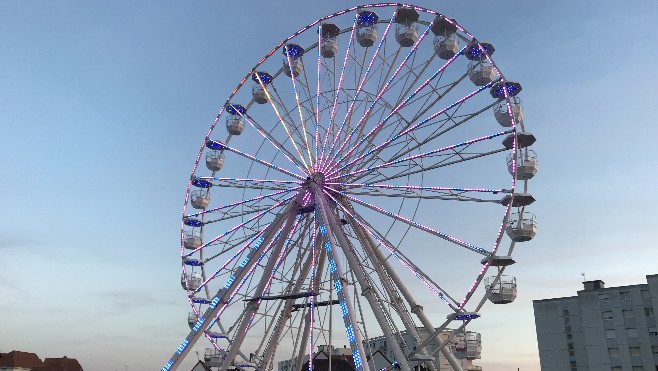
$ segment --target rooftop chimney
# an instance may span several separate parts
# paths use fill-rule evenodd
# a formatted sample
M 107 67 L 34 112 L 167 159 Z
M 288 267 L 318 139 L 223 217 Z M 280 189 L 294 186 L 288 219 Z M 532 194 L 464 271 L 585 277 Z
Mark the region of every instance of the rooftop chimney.
M 591 281 L 587 281 L 583 282 L 584 286 L 584 290 L 592 290 L 601 289 L 605 288 L 605 283 L 601 280 L 595 280 Z

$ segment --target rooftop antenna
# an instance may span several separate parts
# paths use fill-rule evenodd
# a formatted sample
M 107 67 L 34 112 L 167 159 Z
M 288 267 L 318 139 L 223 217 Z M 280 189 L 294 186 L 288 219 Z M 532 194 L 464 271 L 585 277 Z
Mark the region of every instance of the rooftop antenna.
M 587 282 L 586 281 L 585 273 L 583 272 L 581 272 L 581 274 L 583 278 L 583 282 Z

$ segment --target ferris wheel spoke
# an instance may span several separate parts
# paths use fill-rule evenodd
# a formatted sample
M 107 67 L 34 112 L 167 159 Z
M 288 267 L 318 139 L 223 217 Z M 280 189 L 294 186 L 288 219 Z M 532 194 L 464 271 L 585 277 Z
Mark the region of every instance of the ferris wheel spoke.
M 424 89 L 428 86 L 432 87 L 433 91 L 436 90 L 431 86 L 431 82 L 441 75 L 464 51 L 465 47 L 461 50 L 453 57 L 447 61 L 431 76 L 410 94 L 401 103 L 397 104 L 387 116 L 367 134 L 361 138 L 357 138 L 358 140 L 355 145 L 350 148 L 336 163 L 332 168 L 333 169 L 347 158 L 371 136 L 376 136 L 378 132 L 382 129 L 382 125 L 388 120 L 396 114 Z M 439 96 L 434 103 L 438 102 L 447 92 Z M 361 121 L 367 117 L 367 112 L 357 125 L 358 127 L 361 123 Z M 341 152 L 346 142 L 346 140 L 337 153 Z M 418 118 L 416 117 L 409 122 L 415 122 Z M 364 156 L 359 156 L 355 161 L 360 159 Z M 433 118 L 429 118 L 427 122 Z M 450 107 L 444 111 L 446 112 Z M 371 143 L 372 139 L 368 142 Z M 430 108 L 433 104 L 429 106 Z
M 223 233 L 198 247 L 187 254 L 183 257 L 189 257 L 198 251 L 220 240 L 224 237 L 246 226 L 252 222 L 259 219 L 265 215 L 265 214 L 272 213 L 275 209 L 279 208 L 287 202 L 298 195 L 293 195 L 272 206 L 254 216 L 250 218 L 246 221 L 235 226 L 229 230 Z
M 389 87 L 398 74 L 410 58 L 431 29 L 433 21 L 414 44 L 409 52 L 386 83 L 378 93 L 370 108 L 365 113 L 356 125 L 348 138 L 339 148 L 334 154 L 333 159 L 335 163 L 341 163 L 345 158 L 345 157 L 350 155 L 352 151 L 362 143 L 363 143 L 368 136 L 377 131 L 378 127 L 373 128 L 365 137 L 359 139 L 356 145 L 346 152 L 341 159 L 336 161 L 336 157 L 341 153 L 345 144 L 349 142 L 349 140 L 356 129 L 358 127 L 367 119 L 370 110 L 379 100 Z M 389 116 L 393 116 L 394 112 L 392 112 Z M 447 67 L 448 63 L 447 63 L 443 67 Z M 401 105 L 397 109 L 401 108 Z
M 327 195 L 331 198 L 335 200 L 341 209 L 383 247 L 387 250 L 390 255 L 395 256 L 397 260 L 415 276 L 429 289 L 450 308 L 454 309 L 458 302 L 435 282 L 407 257 L 403 253 L 400 249 L 390 242 L 374 228 L 359 214 L 351 206 L 347 207 L 343 201 L 335 199 L 332 195 Z
M 348 62 L 350 58 L 350 53 L 352 49 L 358 16 L 355 16 L 351 29 L 343 63 L 338 81 L 338 85 L 333 87 L 335 92 L 331 100 L 332 106 L 328 119 L 327 134 L 324 141 L 321 157 L 322 159 L 324 157 L 325 149 L 329 138 L 334 129 L 336 110 L 343 84 Z M 335 138 L 339 137 L 339 134 L 332 136 Z M 335 76 L 335 69 L 334 71 L 334 78 Z
M 338 133 L 343 132 L 343 128 L 351 117 L 353 111 L 354 105 L 364 85 L 368 78 L 373 65 L 379 56 L 380 51 L 387 37 L 389 31 L 394 21 L 396 12 L 394 12 L 389 21 L 387 25 L 383 35 L 377 47 L 363 76 L 360 80 L 355 94 L 349 106 Z M 337 145 L 337 141 L 339 136 L 334 136 L 333 142 L 326 156 L 330 155 L 333 148 Z M 326 140 L 323 146 L 322 154 L 323 162 L 325 152 Z M 364 52 L 364 59 L 366 55 Z M 361 67 L 363 68 L 363 64 Z
M 361 160 L 367 156 L 380 151 L 398 139 L 403 137 L 439 116 L 444 114 L 453 108 L 461 104 L 468 99 L 474 96 L 492 84 L 490 83 L 465 96 L 447 107 L 439 111 L 418 123 L 411 126 L 393 136 L 379 145 L 360 156 L 352 160 L 329 173 L 330 175 L 351 166 L 356 162 Z
M 428 199 L 467 200 L 483 202 L 499 202 L 499 200 L 484 200 L 467 195 L 474 194 L 483 193 L 488 194 L 509 193 L 512 191 L 501 188 L 493 189 L 481 188 L 444 187 L 430 186 L 397 185 L 362 183 L 324 183 L 333 189 L 340 189 L 349 194 L 354 195 L 380 196 L 387 197 L 404 197 Z M 355 192 L 356 189 L 363 189 L 362 193 Z M 403 193 L 395 192 L 402 191 Z
M 284 156 L 285 157 L 302 172 L 304 172 L 304 170 L 299 162 L 295 160 L 295 156 L 286 148 L 283 143 L 278 142 L 275 137 L 271 135 L 271 131 L 269 132 L 252 117 L 248 114 L 243 114 L 237 111 L 255 130 L 275 148 L 279 151 L 281 151 Z
M 218 183 L 213 183 L 213 187 L 221 188 L 244 189 L 271 190 L 271 191 L 290 190 L 296 190 L 300 186 L 291 188 L 286 185 L 295 184 L 295 182 L 281 181 L 269 181 L 257 179 L 250 179 L 246 178 L 238 179 L 233 180 L 225 180 Z
M 258 80 L 266 96 L 267 100 L 270 104 L 276 115 L 278 119 L 278 121 L 283 127 L 287 135 L 294 147 L 305 168 L 310 172 L 311 168 L 306 162 L 304 157 L 299 149 L 295 140 L 289 128 L 277 107 L 277 103 L 273 99 L 270 93 L 266 88 L 259 74 L 256 74 Z M 272 81 L 271 87 L 278 96 L 278 92 L 277 92 L 273 82 Z M 282 103 L 283 102 L 279 97 L 278 101 Z M 289 125 L 294 128 L 294 125 Z M 286 112 L 290 112 L 287 109 Z
M 271 199 L 269 200 L 279 201 L 275 196 L 282 195 L 292 191 L 298 190 L 300 188 L 296 187 L 294 188 L 286 189 L 271 193 L 251 198 L 246 200 L 240 201 L 225 205 L 208 209 L 198 212 L 186 215 L 185 218 L 191 218 L 203 215 L 217 212 L 221 212 L 222 210 L 235 208 L 238 206 L 261 201 L 265 199 Z
M 345 173 L 331 177 L 332 173 L 328 174 L 328 179 L 335 179 L 344 178 L 382 168 L 398 165 L 401 163 L 415 160 L 421 158 L 426 158 L 430 156 L 435 156 L 444 152 L 456 149 L 457 148 L 492 139 L 500 136 L 514 132 L 514 130 L 507 130 L 471 140 L 423 153 L 374 166 L 354 171 L 350 173 Z
M 209 282 L 221 275 L 222 273 L 226 273 L 225 269 L 232 263 L 251 246 L 261 237 L 262 237 L 271 223 L 268 223 L 260 230 L 248 238 L 245 239 L 246 243 L 234 253 L 235 254 L 231 257 L 222 265 L 211 275 L 193 292 L 198 293 L 207 286 Z M 217 256 L 210 256 L 205 262 L 212 260 Z M 231 250 L 232 249 L 228 249 L 223 251 L 218 254 L 219 255 Z
M 379 131 L 379 126 L 382 124 L 408 103 L 416 94 L 426 86 L 447 68 L 463 51 L 463 49 L 449 60 L 432 76 L 427 80 L 402 102 L 398 101 L 391 113 L 384 119 L 382 123 L 371 130 L 365 137 L 357 138 L 357 144 L 348 150 L 344 156 L 339 160 L 334 162 L 340 163 L 347 157 L 371 135 Z M 387 90 L 390 84 L 403 66 L 404 66 L 411 70 L 411 67 L 407 66 L 406 62 L 431 28 L 432 24 L 430 25 L 421 36 L 413 47 L 411 51 L 378 95 L 378 99 Z M 419 79 L 422 74 L 421 72 L 409 87 L 406 92 L 402 92 L 398 99 L 407 94 L 411 88 Z M 334 161 L 345 145 L 350 141 L 348 140 L 343 143 L 334 156 Z M 356 126 L 360 126 L 364 120 L 368 117 L 369 112 L 366 112 L 362 118 Z M 429 60 L 425 65 L 429 67 Z M 350 135 L 350 137 L 354 133 L 354 129 Z
M 301 131 L 303 135 L 303 142 L 305 145 L 308 156 L 309 163 L 310 169 L 314 168 L 313 159 L 314 158 L 311 153 L 310 146 L 308 140 L 306 125 L 306 121 L 303 114 L 299 94 L 297 87 L 296 78 L 292 70 L 293 69 L 291 61 L 291 57 L 290 53 L 286 52 L 289 67 L 291 76 L 291 82 L 293 89 L 295 97 L 296 103 L 296 107 L 298 112 L 301 125 Z M 306 72 L 302 63 L 302 67 L 305 76 Z M 310 92 L 309 94 L 309 100 L 310 98 Z
M 257 238 L 262 233 L 263 229 L 267 227 L 270 223 L 265 223 L 261 229 L 252 228 L 248 229 L 245 228 L 245 232 L 252 232 L 244 236 L 236 237 L 232 239 L 227 239 L 216 244 L 209 246 L 218 246 L 222 248 L 222 250 L 215 254 L 203 259 L 204 264 L 209 262 L 223 255 L 228 252 L 233 251 L 236 247 L 236 246 L 247 242 L 254 238 Z
M 509 151 L 505 148 L 498 149 L 486 152 L 470 154 L 462 152 L 449 154 L 445 155 L 443 159 L 432 164 L 425 164 L 421 167 L 415 167 L 398 173 L 393 175 L 383 175 L 379 178 L 375 177 L 368 179 L 368 183 L 383 182 L 409 176 L 423 172 L 428 172 L 440 168 L 455 165 L 463 162 L 477 159 Z M 361 180 L 368 174 L 364 173 L 356 177 L 353 181 Z
M 402 152 L 398 152 L 396 156 L 392 157 L 389 161 L 395 158 L 406 155 L 437 138 L 466 123 L 470 120 L 476 117 L 482 113 L 488 110 L 496 104 L 494 102 L 474 112 L 467 114 L 462 117 L 457 117 L 453 114 L 444 113 L 446 117 L 438 126 L 433 133 L 429 134 L 426 138 L 414 145 L 407 148 Z M 460 120 L 456 122 L 455 118 L 460 118 Z M 448 123 L 453 123 L 446 127 L 445 127 Z M 414 121 L 419 117 L 414 117 Z
M 299 175 L 289 171 L 283 168 L 260 159 L 247 153 L 241 151 L 237 149 L 215 141 L 215 143 L 219 143 L 224 149 L 237 154 L 254 162 L 258 163 L 267 167 L 298 179 L 306 179 Z
M 334 190 L 334 192 L 342 195 L 348 200 L 365 207 L 378 213 L 404 223 L 412 227 L 440 238 L 471 251 L 487 257 L 491 255 L 491 253 L 484 249 L 440 231 L 434 229 L 394 213 L 381 208 L 352 196 L 342 191 Z

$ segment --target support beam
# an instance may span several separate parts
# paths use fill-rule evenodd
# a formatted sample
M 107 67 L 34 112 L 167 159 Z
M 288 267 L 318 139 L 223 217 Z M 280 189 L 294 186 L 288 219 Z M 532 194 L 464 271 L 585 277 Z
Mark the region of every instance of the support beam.
M 434 334 L 435 330 L 433 325 L 424 313 L 422 306 L 419 305 L 396 273 L 395 269 L 391 266 L 389 261 L 385 258 L 380 250 L 376 248 L 373 249 L 374 257 L 373 264 L 380 264 L 389 274 L 391 278 L 411 308 L 411 312 L 417 316 L 427 331 L 430 335 Z M 452 352 L 444 346 L 443 342 L 438 336 L 434 336 L 434 341 L 441 350 L 442 353 L 452 367 L 454 371 L 463 371 L 457 359 Z M 372 247 L 378 246 L 368 233 L 364 233 Z M 344 206 L 353 211 L 352 205 L 347 204 Z
M 320 228 L 324 239 L 324 245 L 329 263 L 332 279 L 339 299 L 344 322 L 349 343 L 352 350 L 356 371 L 370 371 L 365 352 L 362 339 L 357 327 L 357 323 L 354 311 L 354 307 L 351 303 L 351 299 L 347 287 L 343 285 L 343 272 L 340 266 L 340 262 L 336 258 L 334 254 L 335 249 L 334 236 L 331 230 L 324 196 L 314 180 L 310 185 L 315 192 L 316 205 L 320 208 L 315 212 L 319 212 L 324 223 Z
M 264 269 L 261 278 L 255 291 L 255 295 L 262 295 L 267 288 L 277 260 L 288 238 L 289 233 L 293 228 L 296 215 L 291 212 L 288 215 L 285 225 L 278 235 L 277 241 L 272 242 L 276 244 Z M 247 304 L 240 323 L 226 356 L 219 370 L 226 371 L 232 363 L 239 350 L 245 338 L 244 334 L 248 331 L 252 318 L 257 312 L 260 306 L 260 300 L 255 300 L 247 303 Z
M 320 204 L 324 219 L 329 226 L 331 231 L 338 241 L 341 247 L 350 267 L 354 273 L 359 284 L 362 290 L 362 294 L 367 300 L 379 325 L 388 341 L 395 357 L 399 361 L 402 371 L 410 371 L 409 363 L 391 327 L 387 317 L 383 310 L 374 290 L 372 281 L 365 276 L 363 269 L 357 258 L 351 248 L 351 246 L 332 214 L 327 210 L 324 195 L 318 186 L 314 184 L 313 187 L 316 192 L 316 201 L 321 198 Z
M 205 312 L 199 319 L 196 324 L 188 335 L 183 341 L 174 354 L 161 370 L 164 371 L 175 371 L 189 351 L 200 337 L 210 325 L 221 309 L 228 304 L 230 296 L 233 291 L 255 263 L 258 259 L 253 259 L 254 256 L 260 256 L 287 219 L 296 215 L 295 207 L 303 194 L 301 191 L 296 201 L 290 202 L 283 212 L 277 215 L 274 220 L 259 239 L 260 243 L 251 250 L 249 254 L 250 259 L 245 265 L 234 274 L 235 279 L 225 288 L 220 289 Z

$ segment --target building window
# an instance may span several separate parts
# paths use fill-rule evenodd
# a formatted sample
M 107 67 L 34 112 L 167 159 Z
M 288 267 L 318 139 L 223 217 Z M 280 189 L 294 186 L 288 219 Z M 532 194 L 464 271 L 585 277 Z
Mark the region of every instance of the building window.
M 628 319 L 633 318 L 633 311 L 631 310 L 622 310 L 623 318 Z
M 650 299 L 650 294 L 648 290 L 641 290 L 641 295 L 643 299 Z
M 615 367 L 611 367 L 611 371 L 622 371 L 622 367 L 621 366 L 617 366 Z
M 655 327 L 650 327 L 649 330 L 649 334 L 653 336 L 658 336 L 658 329 Z
M 616 333 L 614 329 L 610 330 L 606 330 L 606 338 L 611 339 L 616 338 Z
M 570 333 L 569 333 L 566 335 L 568 340 L 571 340 L 573 337 L 574 336 Z
M 576 361 L 570 361 L 570 365 L 573 369 L 574 368 L 577 366 Z
M 641 356 L 641 351 L 639 347 L 629 347 L 629 352 L 631 357 L 636 356 Z
M 608 348 L 609 357 L 619 357 L 619 349 L 617 348 Z
M 652 317 L 654 316 L 654 312 L 653 308 L 644 308 L 645 315 L 648 317 Z
M 622 291 L 624 292 L 619 292 L 620 298 L 620 300 L 625 301 L 631 300 L 631 293 L 628 291 Z
M 568 342 L 568 349 L 573 350 L 574 348 L 574 346 L 572 342 Z
M 605 311 L 602 313 L 603 319 L 604 320 L 612 320 L 613 318 L 613 313 L 610 311 Z
M 636 338 L 638 337 L 637 330 L 634 328 L 627 328 L 626 331 L 626 336 L 630 338 Z
M 569 316 L 569 311 L 567 310 L 563 310 L 563 316 Z
M 607 294 L 600 294 L 599 297 L 600 302 L 605 303 L 609 303 L 610 301 L 610 296 Z
M 652 346 L 651 349 L 652 349 L 652 353 L 654 354 L 658 354 L 658 346 Z
M 632 369 L 632 371 L 642 371 L 644 370 L 643 366 L 633 366 Z
M 575 355 L 575 351 L 572 349 L 569 350 L 569 355 L 570 357 L 574 357 Z

